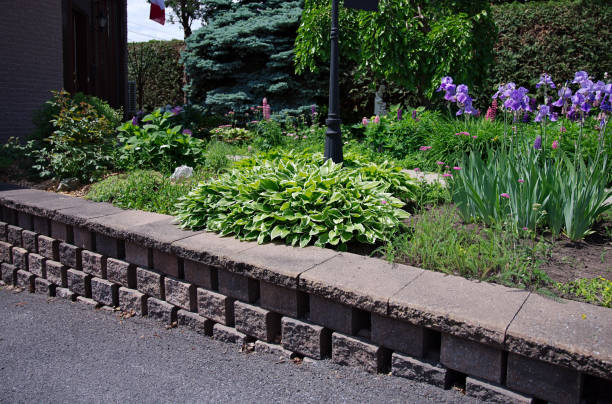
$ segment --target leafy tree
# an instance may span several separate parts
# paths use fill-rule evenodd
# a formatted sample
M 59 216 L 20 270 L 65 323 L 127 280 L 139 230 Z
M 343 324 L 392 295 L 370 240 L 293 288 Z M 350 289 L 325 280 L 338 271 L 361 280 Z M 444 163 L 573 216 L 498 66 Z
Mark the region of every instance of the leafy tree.
M 183 28 L 185 39 L 191 35 L 192 33 L 191 27 L 194 21 L 203 20 L 207 13 L 207 9 L 205 6 L 203 1 L 199 0 L 166 0 L 165 5 L 171 8 L 172 12 L 169 16 L 170 22 L 175 23 L 179 23 Z
M 195 104 L 202 105 L 214 113 L 225 113 L 230 110 L 243 111 L 254 105 L 261 105 L 262 98 L 267 97 L 274 110 L 292 109 L 311 104 L 318 91 L 310 77 L 297 77 L 293 70 L 294 45 L 302 9 L 302 1 L 269 0 L 265 2 L 250 0 L 235 1 L 227 0 L 212 0 L 209 5 L 214 8 L 206 25 L 196 31 L 186 41 L 186 49 L 183 54 L 183 61 L 191 81 L 187 88 L 189 99 Z M 328 81 L 322 80 L 319 87 L 325 89 Z M 306 85 L 307 79 L 312 81 Z
M 378 82 L 387 81 L 403 87 L 416 95 L 422 103 L 427 103 L 443 76 L 452 75 L 457 81 L 474 85 L 480 83 L 491 60 L 492 49 L 495 39 L 495 28 L 490 17 L 489 0 L 380 0 L 380 12 L 369 12 L 340 8 L 340 50 L 342 63 L 354 63 L 362 75 L 369 75 Z M 296 57 L 295 62 L 296 72 L 317 71 L 319 67 L 329 62 L 330 0 L 306 0 L 295 46 Z

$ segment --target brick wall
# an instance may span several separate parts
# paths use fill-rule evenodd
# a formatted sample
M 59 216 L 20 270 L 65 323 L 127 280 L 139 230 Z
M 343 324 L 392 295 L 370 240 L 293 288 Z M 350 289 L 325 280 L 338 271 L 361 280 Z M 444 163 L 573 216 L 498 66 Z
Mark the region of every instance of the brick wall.
M 45 101 L 50 97 L 49 91 L 63 87 L 62 11 L 61 0 L 22 0 L 2 2 L 3 21 L 0 25 L 0 35 L 2 42 L 0 49 L 0 142 L 4 142 L 11 136 L 24 137 L 33 129 L 32 114 Z

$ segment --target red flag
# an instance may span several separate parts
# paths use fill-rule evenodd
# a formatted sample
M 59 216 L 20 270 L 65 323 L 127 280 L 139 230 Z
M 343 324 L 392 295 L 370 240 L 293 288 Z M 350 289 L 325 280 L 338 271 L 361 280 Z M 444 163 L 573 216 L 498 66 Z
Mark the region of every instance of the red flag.
M 165 7 L 164 0 L 150 0 L 151 5 L 150 14 L 150 19 L 157 22 L 162 25 L 166 24 L 165 23 Z

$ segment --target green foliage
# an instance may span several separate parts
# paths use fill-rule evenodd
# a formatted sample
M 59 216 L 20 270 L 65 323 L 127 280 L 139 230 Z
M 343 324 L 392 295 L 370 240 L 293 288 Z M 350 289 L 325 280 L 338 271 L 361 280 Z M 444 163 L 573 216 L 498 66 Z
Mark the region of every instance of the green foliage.
M 281 238 L 286 244 L 305 246 L 312 243 L 318 246 L 332 245 L 344 250 L 348 242 L 374 243 L 387 240 L 400 224 L 400 220 L 409 215 L 400 208 L 405 204 L 389 193 L 390 184 L 382 181 L 373 181 L 369 168 L 343 168 L 329 160 L 322 165 L 320 161 L 313 162 L 314 157 L 295 159 L 260 160 L 250 169 L 245 162 L 240 170 L 236 169 L 212 181 L 200 184 L 180 202 L 178 217 L 184 227 L 214 231 L 226 235 L 233 234 L 242 240 L 256 240 L 260 243 Z M 405 176 L 405 183 L 411 181 Z
M 223 125 L 210 131 L 211 134 L 214 139 L 229 143 L 243 142 L 251 140 L 253 136 L 252 132 L 246 129 L 237 127 L 233 127 L 232 125 Z
M 283 144 L 285 140 L 283 133 L 282 126 L 280 123 L 274 120 L 264 120 L 257 123 L 256 132 L 256 136 L 254 140 L 254 144 L 257 148 L 265 151 Z
M 113 165 L 113 141 L 114 129 L 113 122 L 100 112 L 101 111 L 115 119 L 118 113 L 99 100 L 95 100 L 95 106 L 84 101 L 79 101 L 82 97 L 71 98 L 67 91 L 54 92 L 54 98 L 48 102 L 48 111 L 58 111 L 50 121 L 53 131 L 49 136 L 41 140 L 30 140 L 23 148 L 24 155 L 32 161 L 31 168 L 42 178 L 52 178 L 57 179 L 76 178 L 84 182 L 91 182 L 97 178 Z
M 585 278 L 563 284 L 559 283 L 555 285 L 560 292 L 564 294 L 577 297 L 590 303 L 599 305 L 605 307 L 612 308 L 612 281 L 601 277 L 597 278 L 589 279 Z
M 205 163 L 205 167 L 213 172 L 218 172 L 222 171 L 230 166 L 230 161 L 226 156 L 233 154 L 233 149 L 223 142 L 215 141 L 213 140 L 207 145 Z
M 187 40 L 183 58 L 187 72 L 191 80 L 187 88 L 191 102 L 204 106 L 214 113 L 223 114 L 231 110 L 238 112 L 242 112 L 255 105 L 261 105 L 262 99 L 266 96 L 274 111 L 292 109 L 311 104 L 320 90 L 326 89 L 327 81 L 323 79 L 320 86 L 312 85 L 317 82 L 309 77 L 296 77 L 293 72 L 294 42 L 302 8 L 302 2 L 297 0 L 291 1 L 272 0 L 264 2 L 252 0 L 243 0 L 236 2 L 226 2 L 224 11 L 213 14 L 206 25 L 196 31 Z
M 158 172 L 149 170 L 137 170 L 124 174 L 114 175 L 92 185 L 85 198 L 99 202 L 108 202 L 121 208 L 145 210 L 165 214 L 175 214 L 175 206 L 180 197 L 184 196 L 197 183 L 207 178 L 208 172 L 201 170 L 195 170 L 193 176 L 175 183 L 171 182 L 169 178 Z
M 183 132 L 181 125 L 174 125 L 172 119 L 174 113 L 157 110 L 143 118 L 144 123 L 142 127 L 134 124 L 130 121 L 126 122 L 117 129 L 119 133 L 118 138 L 121 144 L 119 152 L 119 163 L 127 169 L 152 168 L 165 172 L 172 172 L 177 166 L 184 165 L 196 166 L 204 163 L 204 148 L 203 141 L 193 137 L 188 133 Z

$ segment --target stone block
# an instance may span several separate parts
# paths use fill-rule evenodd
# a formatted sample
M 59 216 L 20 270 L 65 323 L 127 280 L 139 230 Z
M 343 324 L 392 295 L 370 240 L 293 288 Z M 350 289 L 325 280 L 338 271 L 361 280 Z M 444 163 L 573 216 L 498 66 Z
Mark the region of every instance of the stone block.
M 242 302 L 236 301 L 234 304 L 234 314 L 235 328 L 239 331 L 245 334 L 267 342 L 276 342 L 280 341 L 281 329 L 281 315 L 259 307 L 250 305 Z
M 392 362 L 391 373 L 395 376 L 407 378 L 414 381 L 427 383 L 441 388 L 445 388 L 447 383 L 447 377 L 448 373 L 446 369 L 440 365 L 432 362 L 424 361 L 397 353 L 392 353 Z
M 502 386 L 494 384 L 473 378 L 467 376 L 466 381 L 466 387 L 465 389 L 466 395 L 476 398 L 487 403 L 512 404 L 531 404 L 535 402 L 532 398 L 522 394 L 508 390 Z
M 308 297 L 306 293 L 300 291 L 279 286 L 267 282 L 261 281 L 260 284 L 260 305 L 265 308 L 294 318 L 302 318 L 306 314 L 308 303 Z
M 55 296 L 61 298 L 68 300 L 75 301 L 77 296 L 73 292 L 66 288 L 62 287 L 56 287 Z
M 42 235 L 49 236 L 51 233 L 50 228 L 50 224 L 49 219 L 45 217 L 35 216 L 33 218 L 33 222 L 34 232 L 35 232 Z
M 68 267 L 76 269 L 81 270 L 82 267 L 81 252 L 82 249 L 71 244 L 61 242 L 59 245 L 60 262 Z
M 32 216 L 24 212 L 18 212 L 17 221 L 18 219 L 18 226 L 25 230 L 33 230 L 33 220 Z
M 5 206 L 1 206 L 2 210 L 3 221 L 10 225 L 17 225 L 17 212 L 13 209 L 11 209 Z
M 284 348 L 280 345 L 269 343 L 259 340 L 255 342 L 254 348 L 255 352 L 265 353 L 277 356 L 277 357 L 282 358 L 288 359 L 292 357 L 292 352 Z
M 225 270 L 219 269 L 218 272 L 218 284 L 219 292 L 223 294 L 248 303 L 252 303 L 258 300 L 259 296 L 259 283 L 257 280 L 233 273 Z
M 582 375 L 575 370 L 563 367 L 511 353 L 508 356 L 508 361 L 506 385 L 511 389 L 533 396 L 539 399 L 561 404 L 572 403 L 579 403 L 581 397 L 582 379 Z
M 351 337 L 335 332 L 332 335 L 332 361 L 337 364 L 350 366 L 359 367 L 371 373 L 381 372 L 389 367 L 390 357 L 390 352 L 378 346 L 369 343 L 361 338 Z
M 106 256 L 111 257 L 118 259 L 122 259 L 125 255 L 125 249 L 123 241 L 115 238 L 106 236 L 99 233 L 95 233 L 95 239 L 96 251 L 101 254 Z
M 39 235 L 38 238 L 38 253 L 48 259 L 58 261 L 59 259 L 59 241 L 47 236 Z
M 136 284 L 136 270 L 133 265 L 121 260 L 113 258 L 108 258 L 106 266 L 107 274 L 107 279 L 114 282 L 118 283 L 123 286 L 130 288 L 135 288 Z
M 7 228 L 8 224 L 6 222 L 0 221 L 0 241 L 7 241 Z M 1 214 L 1 210 L 0 208 L 0 212 Z
M 73 243 L 73 231 L 72 226 L 52 220 L 51 221 L 51 237 L 58 240 L 68 243 Z
M 9 225 L 7 228 L 7 241 L 12 245 L 16 247 L 21 247 L 22 245 L 22 228 L 14 225 Z
M 165 299 L 165 289 L 164 276 L 156 272 L 152 271 L 139 267 L 136 270 L 136 281 L 137 289 L 141 292 L 147 295 L 161 300 Z
M 36 276 L 46 278 L 46 268 L 45 266 L 46 258 L 41 255 L 33 253 L 30 253 L 28 257 L 28 270 Z
M 142 246 L 132 242 L 126 241 L 125 244 L 125 260 L 137 266 L 148 268 L 152 268 L 153 258 L 153 254 L 151 249 L 147 247 Z
M 83 296 L 76 296 L 76 301 L 85 305 L 92 309 L 96 309 L 100 307 L 100 304 L 96 301 L 90 298 L 87 298 Z
M 212 336 L 213 332 L 213 325 L 216 324 L 212 321 L 195 313 L 180 309 L 177 313 L 177 317 L 178 325 L 188 327 L 200 334 L 208 336 Z
M 55 296 L 55 290 L 56 286 L 47 280 L 39 277 L 38 276 L 35 280 L 35 293 L 45 295 L 50 297 Z
M 197 288 L 198 313 L 203 316 L 208 318 L 218 323 L 230 326 L 234 326 L 234 299 L 230 297 L 214 292 L 206 290 L 201 288 Z
M 197 309 L 197 297 L 195 285 L 169 277 L 165 277 L 164 281 L 165 291 L 165 297 L 166 301 L 183 309 L 195 312 Z
M 13 264 L 19 269 L 27 270 L 28 268 L 28 252 L 26 249 L 19 247 L 13 247 L 12 252 Z
M 371 338 L 372 342 L 392 350 L 407 354 L 411 356 L 420 358 L 425 356 L 426 352 L 435 339 L 431 331 L 419 326 L 412 325 L 404 321 L 393 319 L 375 314 L 371 315 Z M 431 347 L 435 349 L 438 347 Z
M 91 298 L 91 282 L 92 276 L 84 272 L 71 268 L 66 271 L 67 282 L 67 286 L 70 290 L 79 295 L 84 297 Z
M 179 259 L 177 256 L 157 250 L 153 250 L 153 268 L 158 271 L 164 274 L 172 276 L 177 278 L 181 276 L 179 265 Z
M 32 231 L 28 230 L 24 230 L 22 233 L 22 244 L 25 249 L 32 253 L 37 253 L 38 251 L 38 234 Z
M 282 335 L 282 346 L 286 349 L 316 359 L 322 359 L 329 356 L 331 352 L 331 334 L 330 330 L 320 326 L 297 320 L 287 317 L 283 317 L 281 321 Z
M 184 276 L 185 280 L 198 286 L 210 290 L 218 290 L 217 269 L 213 266 L 186 259 L 184 261 Z
M 440 362 L 446 367 L 474 377 L 490 381 L 499 384 L 504 382 L 506 364 L 504 351 L 496 348 L 459 338 L 443 333 L 441 340 Z
M 233 343 L 241 345 L 244 345 L 248 337 L 244 334 L 238 331 L 233 328 L 219 324 L 214 324 L 212 332 L 212 337 L 213 339 L 228 343 Z
M 119 301 L 118 292 L 119 286 L 116 284 L 107 280 L 102 279 L 93 277 L 91 280 L 91 296 L 95 301 L 99 302 L 104 305 L 114 307 L 119 305 Z
M 15 285 L 16 281 L 17 268 L 14 265 L 7 263 L 0 264 L 1 277 L 2 281 L 8 285 Z
M 35 276 L 31 273 L 27 271 L 23 270 L 18 270 L 16 276 L 16 285 L 26 290 L 31 293 L 35 292 L 34 291 L 34 284 Z
M 170 324 L 176 321 L 176 317 L 178 308 L 175 306 L 163 301 L 153 298 L 147 298 L 147 315 L 150 317 L 162 322 L 166 324 Z
M 107 270 L 106 268 L 107 262 L 107 258 L 101 254 L 86 250 L 81 251 L 82 270 L 87 273 L 93 276 L 101 278 L 106 278 L 107 274 Z
M 128 312 L 132 311 L 136 314 L 143 316 L 147 315 L 147 296 L 140 292 L 136 290 L 130 289 L 123 287 L 119 287 L 119 307 L 124 311 Z
M 0 262 L 4 262 L 12 264 L 12 246 L 9 242 L 0 241 Z
M 80 248 L 87 250 L 94 250 L 95 243 L 95 239 L 94 234 L 90 231 L 82 227 L 76 226 L 73 229 L 74 245 Z
M 67 288 L 67 277 L 66 279 L 67 268 L 59 262 L 54 261 L 50 260 L 47 260 L 45 265 L 46 267 L 46 279 L 47 279 L 54 284 L 63 288 Z
M 361 329 L 358 319 L 358 313 L 356 309 L 316 295 L 310 295 L 309 301 L 310 303 L 310 321 L 324 326 L 331 329 L 345 334 L 354 335 Z

